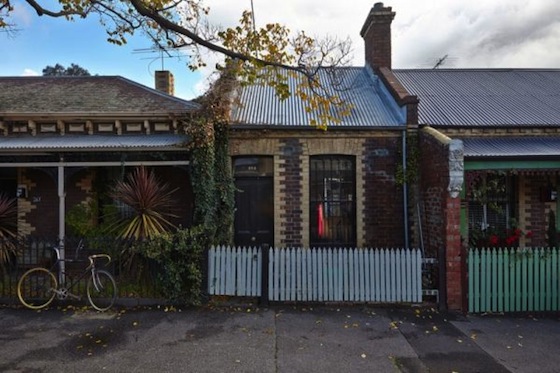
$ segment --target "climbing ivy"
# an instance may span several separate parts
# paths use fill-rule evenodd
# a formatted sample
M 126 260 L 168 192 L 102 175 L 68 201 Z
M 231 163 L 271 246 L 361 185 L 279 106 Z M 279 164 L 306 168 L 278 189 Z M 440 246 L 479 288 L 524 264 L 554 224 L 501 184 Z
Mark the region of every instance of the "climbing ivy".
M 419 173 L 419 153 L 418 138 L 417 134 L 412 135 L 408 135 L 406 141 L 406 152 L 407 156 L 406 163 L 406 174 L 403 163 L 398 164 L 395 176 L 396 182 L 399 185 L 403 185 L 406 183 L 413 183 L 417 181 Z M 399 157 L 402 158 L 402 148 L 398 153 Z
M 217 243 L 224 244 L 229 244 L 233 243 L 234 205 L 234 197 L 235 189 L 232 171 L 231 159 L 229 153 L 228 129 L 227 124 L 221 122 L 215 124 L 214 128 L 215 138 L 215 165 L 214 169 L 215 173 L 214 178 L 216 196 L 217 198 L 215 220 L 217 227 L 215 238 Z
M 224 70 L 222 75 L 199 101 L 202 106 L 199 116 L 185 129 L 192 139 L 190 143 L 192 158 L 191 177 L 195 200 L 195 209 L 193 214 L 194 224 L 202 226 L 215 244 L 230 244 L 233 239 L 234 199 L 234 187 L 229 150 L 227 115 L 230 103 L 228 99 L 235 84 L 235 79 L 230 71 Z

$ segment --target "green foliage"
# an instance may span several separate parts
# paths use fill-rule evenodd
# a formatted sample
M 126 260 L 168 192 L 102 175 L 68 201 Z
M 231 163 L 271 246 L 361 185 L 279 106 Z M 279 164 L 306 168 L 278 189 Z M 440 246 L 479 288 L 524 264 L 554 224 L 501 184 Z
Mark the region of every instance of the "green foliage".
M 498 204 L 496 203 L 495 196 L 503 195 L 506 191 L 506 173 L 502 171 L 494 172 L 496 173 L 484 172 L 471 172 L 469 174 L 469 179 L 468 184 L 470 196 L 472 200 L 482 205 L 486 205 L 491 209 L 497 213 L 504 213 Z
M 214 135 L 211 124 L 201 119 L 193 123 L 189 133 L 193 141 L 192 155 L 191 180 L 193 188 L 195 202 L 194 217 L 194 224 L 203 226 L 208 232 L 211 237 L 216 230 L 215 223 L 216 193 L 214 173 L 214 163 L 215 159 L 214 144 Z
M 58 63 L 54 66 L 47 65 L 42 71 L 42 76 L 90 76 L 89 71 L 76 64 L 72 63 L 69 67 L 66 68 Z
M 193 141 L 192 148 L 191 180 L 195 197 L 194 224 L 204 227 L 209 237 L 213 238 L 212 243 L 226 244 L 231 243 L 233 235 L 234 191 L 234 186 L 228 149 L 228 132 L 227 125 L 219 120 L 219 114 L 212 114 L 207 118 L 200 118 L 189 127 L 188 131 Z
M 165 297 L 176 303 L 197 305 L 201 303 L 202 293 L 204 254 L 206 249 L 209 245 L 209 240 L 204 227 L 196 226 L 189 229 L 181 229 L 173 233 L 164 233 L 142 243 L 139 247 L 140 254 L 154 260 L 162 267 L 158 277 Z
M 233 232 L 234 218 L 235 198 L 234 200 L 235 187 L 233 178 L 231 160 L 228 150 L 228 129 L 226 124 L 219 123 L 214 126 L 215 130 L 215 164 L 214 169 L 217 204 L 216 208 L 215 219 L 216 231 L 214 243 L 225 244 L 229 244 L 233 243 Z
M 126 180 L 118 181 L 114 189 L 110 194 L 113 198 L 131 209 L 132 213 L 128 216 L 121 217 L 113 228 L 117 233 L 119 238 L 139 240 L 151 238 L 175 228 L 175 226 L 167 219 L 176 215 L 169 212 L 172 208 L 174 202 L 171 195 L 176 191 L 170 189 L 168 184 L 164 184 L 159 181 L 153 172 L 142 166 L 135 169 L 132 173 L 127 176 Z
M 419 173 L 419 152 L 418 139 L 417 135 L 408 135 L 406 141 L 406 152 L 407 156 L 406 163 L 406 173 L 404 167 L 404 165 L 400 162 L 397 166 L 395 177 L 397 185 L 403 185 L 406 183 L 413 183 L 417 181 Z M 398 152 L 400 161 L 402 158 L 402 149 Z
M 69 230 L 69 234 L 78 237 L 93 237 L 99 235 L 100 231 L 97 226 L 98 206 L 97 199 L 95 198 L 87 202 L 83 202 L 73 206 L 67 211 L 65 220 Z

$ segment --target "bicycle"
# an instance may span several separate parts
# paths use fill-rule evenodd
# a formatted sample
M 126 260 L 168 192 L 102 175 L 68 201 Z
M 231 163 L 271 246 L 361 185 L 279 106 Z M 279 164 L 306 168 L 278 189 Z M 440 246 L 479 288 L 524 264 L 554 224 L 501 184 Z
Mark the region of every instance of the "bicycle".
M 102 312 L 112 307 L 117 296 L 117 286 L 114 278 L 107 270 L 96 268 L 96 261 L 105 260 L 105 266 L 112 260 L 108 254 L 97 254 L 88 256 L 89 264 L 76 280 L 71 280 L 67 287 L 64 270 L 65 263 L 84 262 L 77 259 L 79 250 L 83 249 L 83 244 L 81 240 L 76 250 L 75 259 L 61 259 L 60 247 L 51 247 L 56 254 L 56 260 L 50 269 L 42 267 L 31 268 L 22 275 L 17 286 L 17 294 L 20 301 L 25 307 L 36 310 L 46 307 L 54 300 L 55 296 L 62 300 L 69 298 L 81 300 L 82 296 L 75 294 L 69 291 L 87 276 L 86 294 L 90 305 L 95 309 Z M 57 271 L 59 275 L 59 281 L 55 275 Z

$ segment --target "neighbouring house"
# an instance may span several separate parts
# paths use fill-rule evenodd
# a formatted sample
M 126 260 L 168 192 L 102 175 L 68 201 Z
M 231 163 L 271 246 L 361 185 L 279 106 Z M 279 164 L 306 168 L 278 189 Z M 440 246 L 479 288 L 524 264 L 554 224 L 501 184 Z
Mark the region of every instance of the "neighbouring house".
M 407 149 L 417 165 L 418 182 L 409 197 L 410 215 L 420 217 L 416 222 L 419 242 L 428 256 L 437 257 L 442 264 L 440 274 L 440 296 L 449 308 L 466 310 L 467 288 L 466 258 L 468 249 L 474 247 L 552 247 L 557 245 L 560 228 L 560 204 L 557 199 L 560 179 L 560 69 L 393 69 L 391 65 L 391 49 L 388 41 L 381 48 L 366 40 L 366 52 L 381 61 L 376 70 L 392 93 L 395 100 L 418 100 L 416 111 L 407 122 L 418 124 L 418 144 Z M 396 14 L 378 2 L 369 15 L 385 11 L 387 21 Z M 390 20 L 385 28 L 379 28 L 381 35 L 375 35 L 379 39 L 390 38 Z
M 102 205 L 111 203 L 106 194 L 116 180 L 120 180 L 131 168 L 142 165 L 150 167 L 160 179 L 179 191 L 174 194 L 177 208 L 174 224 L 188 226 L 192 219 L 193 196 L 189 174 L 189 154 L 184 147 L 188 140 L 184 127 L 198 108 L 198 104 L 171 96 L 173 84 L 172 77 L 168 72 L 157 72 L 158 85 L 167 91 L 154 90 L 119 76 L 61 77 L 0 77 L 0 192 L 17 198 L 17 229 L 20 236 L 33 236 L 65 239 L 68 234 L 69 213 L 79 205 L 94 209 L 91 219 L 100 217 Z M 120 206 L 124 214 L 127 206 Z
M 410 93 L 419 98 L 419 122 L 421 129 L 419 157 L 421 164 L 421 203 L 423 208 L 426 244 L 431 250 L 446 249 L 439 255 L 447 261 L 447 302 L 450 307 L 464 309 L 467 293 L 466 250 L 475 247 L 556 247 L 560 227 L 558 193 L 560 181 L 560 70 L 548 69 L 435 69 L 431 70 L 393 70 L 394 74 Z

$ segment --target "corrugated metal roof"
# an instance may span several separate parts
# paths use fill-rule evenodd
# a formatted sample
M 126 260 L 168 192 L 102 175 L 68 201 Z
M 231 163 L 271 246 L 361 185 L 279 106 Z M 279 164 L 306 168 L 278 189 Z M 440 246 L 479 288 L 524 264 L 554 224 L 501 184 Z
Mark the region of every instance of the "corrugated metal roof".
M 90 76 L 88 77 L 0 77 L 0 115 L 35 114 L 59 114 L 86 113 L 92 115 L 115 114 L 139 115 L 164 114 L 174 114 L 178 115 L 193 111 L 199 108 L 198 104 L 175 97 L 118 76 Z
M 167 148 L 171 149 L 180 147 L 187 143 L 188 137 L 184 135 L 166 134 L 158 134 L 154 135 L 90 135 L 42 136 L 0 137 L 0 152 L 9 152 L 26 150 L 37 151 L 47 151 L 51 150 L 66 151 L 100 151 L 104 149 L 111 150 L 152 150 L 157 149 L 159 150 Z
M 560 70 L 549 69 L 442 69 L 422 70 L 418 69 L 406 70 L 397 69 L 392 71 L 408 91 L 419 98 L 419 124 L 440 126 L 560 126 Z
M 325 69 L 320 70 L 319 77 L 331 95 L 336 95 L 352 107 L 350 115 L 341 117 L 341 123 L 328 123 L 329 126 L 352 127 L 381 127 L 405 125 L 405 114 L 396 104 L 378 78 L 366 68 L 360 67 L 344 67 L 329 70 Z M 313 112 L 307 112 L 303 101 L 293 94 L 285 100 L 280 100 L 274 89 L 267 86 L 258 85 L 242 86 L 237 91 L 237 98 L 234 102 L 231 119 L 232 124 L 287 127 L 302 126 L 309 126 L 312 119 L 317 120 L 318 116 Z M 287 78 L 291 93 L 295 92 L 300 77 L 296 78 L 285 71 L 278 71 Z
M 529 156 L 538 157 L 560 156 L 560 137 L 512 137 L 490 138 L 487 137 L 483 138 L 466 138 L 462 139 L 464 146 L 464 157 L 525 157 Z

